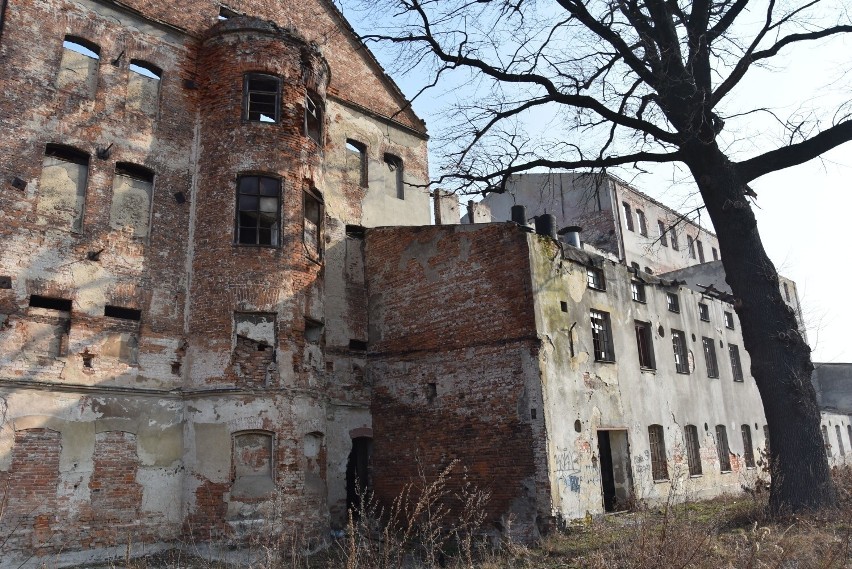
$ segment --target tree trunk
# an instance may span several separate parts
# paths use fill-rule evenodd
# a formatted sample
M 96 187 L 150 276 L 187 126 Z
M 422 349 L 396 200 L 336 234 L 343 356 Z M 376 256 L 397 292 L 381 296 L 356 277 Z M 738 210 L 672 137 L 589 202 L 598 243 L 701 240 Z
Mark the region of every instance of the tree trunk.
M 684 148 L 687 157 L 685 161 L 696 181 L 717 234 L 727 281 L 735 298 L 735 308 L 740 320 L 744 345 L 751 358 L 751 371 L 761 395 L 769 429 L 771 486 L 770 507 L 773 514 L 834 506 L 836 499 L 820 428 L 820 413 L 811 381 L 812 365 L 809 348 L 800 333 L 794 313 L 782 300 L 777 272 L 764 250 L 752 209 L 746 196 L 747 187 L 739 178 L 735 168 L 715 143 L 701 144 L 697 142 Z

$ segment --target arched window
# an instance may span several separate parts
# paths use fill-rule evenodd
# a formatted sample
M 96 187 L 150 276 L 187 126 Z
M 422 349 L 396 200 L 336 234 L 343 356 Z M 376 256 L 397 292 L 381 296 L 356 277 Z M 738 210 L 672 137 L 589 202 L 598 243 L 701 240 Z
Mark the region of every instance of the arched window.
M 96 90 L 100 56 L 100 47 L 96 44 L 85 39 L 68 35 L 63 42 L 63 51 L 56 83 L 56 87 L 77 92 L 88 97 L 94 97 Z
M 150 115 L 155 115 L 158 109 L 160 84 L 162 76 L 162 69 L 148 62 L 136 59 L 130 59 L 126 104 L 127 108 L 140 111 Z

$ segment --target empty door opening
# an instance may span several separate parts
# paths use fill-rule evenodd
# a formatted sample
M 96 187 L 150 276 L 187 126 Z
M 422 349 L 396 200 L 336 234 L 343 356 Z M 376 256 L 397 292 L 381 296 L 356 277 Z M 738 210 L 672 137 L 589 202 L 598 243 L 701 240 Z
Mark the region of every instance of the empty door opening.
M 598 438 L 598 448 L 600 460 L 602 494 L 605 511 L 612 512 L 626 509 L 632 496 L 632 479 L 630 469 L 629 444 L 626 430 L 600 430 L 597 432 Z
M 362 500 L 370 489 L 370 458 L 372 451 L 372 437 L 357 437 L 352 440 L 352 449 L 348 458 L 346 474 L 347 508 L 357 520 L 361 510 Z

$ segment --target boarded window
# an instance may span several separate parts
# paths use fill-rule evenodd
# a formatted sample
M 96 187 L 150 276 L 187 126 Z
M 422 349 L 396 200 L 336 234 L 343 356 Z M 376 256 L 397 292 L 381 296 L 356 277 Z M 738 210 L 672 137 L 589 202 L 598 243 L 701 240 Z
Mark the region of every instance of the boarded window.
M 366 145 L 360 142 L 350 139 L 346 139 L 346 159 L 347 169 L 352 177 L 358 180 L 358 184 L 362 187 L 368 187 L 368 171 L 367 152 Z
M 63 51 L 56 82 L 56 86 L 61 89 L 67 89 L 90 98 L 95 96 L 97 85 L 100 51 L 99 46 L 87 40 L 71 36 L 66 36 L 63 45 Z
M 744 376 L 737 345 L 729 344 L 729 354 L 731 362 L 733 379 L 737 382 L 744 382 Z
M 719 376 L 718 366 L 714 341 L 712 338 L 702 337 L 702 342 L 706 366 L 708 378 L 718 378 Z
M 658 220 L 659 239 L 662 246 L 668 246 L 665 224 L 663 222 Z
M 321 198 L 316 194 L 309 192 L 304 192 L 304 223 L 303 238 L 307 255 L 317 260 L 321 258 L 322 248 L 321 237 L 322 239 L 322 232 L 323 204 Z
M 386 166 L 390 174 L 393 186 L 392 187 L 395 194 L 398 199 L 405 199 L 404 180 L 404 165 L 401 158 L 393 154 L 385 153 L 384 160 Z
M 237 207 L 237 221 L 235 235 L 235 242 L 239 244 L 273 246 L 279 246 L 280 179 L 264 176 L 242 176 L 238 178 Z
M 839 450 L 841 456 L 845 456 L 845 448 L 844 443 L 842 437 L 842 433 L 840 425 L 835 425 L 836 435 L 838 443 Z
M 305 99 L 305 135 L 322 146 L 323 118 L 323 113 L 319 98 L 315 96 L 307 95 Z
M 594 358 L 597 361 L 604 361 L 608 362 L 615 361 L 611 331 L 610 317 L 608 313 L 595 310 L 590 310 L 590 316 L 593 340 Z
M 700 454 L 700 448 L 698 436 L 698 431 L 696 425 L 687 425 L 684 431 L 689 473 L 692 476 L 702 475 L 702 468 Z
M 717 425 L 715 429 L 716 433 L 717 452 L 720 464 L 720 468 L 721 472 L 727 472 L 731 471 L 730 453 L 726 429 L 725 425 Z
M 662 425 L 650 425 L 648 429 L 650 449 L 652 472 L 653 479 L 656 481 L 668 479 L 666 452 L 664 437 L 664 431 Z
M 133 237 L 147 237 L 149 232 L 154 176 L 153 172 L 141 166 L 127 163 L 117 163 L 113 183 L 113 195 L 110 216 L 110 226 L 115 229 L 124 229 L 129 231 Z
M 278 77 L 264 74 L 251 73 L 244 76 L 243 118 L 248 121 L 272 123 L 277 123 L 280 119 L 280 103 L 281 81 Z
M 672 339 L 674 356 L 676 367 L 676 372 L 686 374 L 690 373 L 687 352 L 685 336 L 683 331 L 672 329 Z
M 746 466 L 752 468 L 756 466 L 755 462 L 755 458 L 752 441 L 751 430 L 749 425 L 745 424 L 741 426 L 741 431 L 744 450 L 744 459 Z
M 85 153 L 73 148 L 60 145 L 48 144 L 46 150 L 39 185 L 39 195 L 37 209 L 40 224 L 51 224 L 77 232 L 82 231 L 84 209 L 85 203 L 89 156 Z
M 159 103 L 160 84 L 162 75 L 162 69 L 150 63 L 141 60 L 131 59 L 128 78 L 126 105 L 128 109 L 140 111 L 151 116 L 156 115 Z
M 274 469 L 273 434 L 265 432 L 244 432 L 235 434 L 233 438 L 233 465 L 234 475 L 231 493 L 236 497 L 251 498 L 264 496 L 275 490 L 274 475 Z
M 651 325 L 647 322 L 635 321 L 635 330 L 638 352 L 640 367 L 643 369 L 655 369 L 655 363 L 652 338 Z

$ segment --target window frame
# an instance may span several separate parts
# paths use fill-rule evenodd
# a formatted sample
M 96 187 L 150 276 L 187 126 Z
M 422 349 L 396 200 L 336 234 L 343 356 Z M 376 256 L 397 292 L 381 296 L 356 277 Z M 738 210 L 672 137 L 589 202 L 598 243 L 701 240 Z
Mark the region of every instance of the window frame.
M 320 146 L 323 146 L 324 134 L 324 120 L 325 114 L 321 99 L 315 93 L 307 92 L 304 101 L 304 135 L 308 138 L 312 140 Z
M 719 373 L 718 360 L 715 347 L 715 339 L 707 337 L 702 337 L 702 346 L 704 355 L 708 378 L 719 378 Z
M 666 293 L 667 303 L 667 307 L 668 311 L 673 313 L 680 314 L 680 308 L 679 297 L 677 293 L 669 292 Z
M 709 305 L 705 303 L 699 302 L 698 307 L 699 319 L 704 322 L 710 322 L 710 316 Z
M 640 281 L 632 280 L 630 284 L 631 288 L 631 296 L 633 301 L 638 303 L 647 304 L 647 293 L 646 289 L 645 284 Z
M 732 472 L 730 456 L 730 449 L 727 435 L 726 426 L 720 424 L 715 426 L 716 436 L 716 441 L 717 453 L 720 463 L 720 473 L 727 473 Z
M 635 232 L 634 223 L 632 215 L 632 209 L 629 203 L 625 201 L 622 202 L 624 217 L 625 217 L 626 227 L 628 231 Z
M 672 249 L 675 251 L 680 251 L 679 246 L 678 237 L 675 226 L 670 226 L 668 230 Z
M 744 423 L 741 427 L 741 436 L 742 436 L 744 452 L 743 456 L 745 464 L 747 468 L 756 468 L 754 449 L 752 441 L 751 430 L 750 425 Z
M 242 247 L 258 247 L 279 248 L 281 244 L 281 232 L 283 192 L 283 181 L 280 177 L 266 173 L 256 173 L 249 172 L 239 174 L 236 179 L 235 208 L 234 245 Z M 276 218 L 273 230 L 275 237 L 274 242 L 268 244 L 259 242 L 260 236 L 259 213 L 265 213 L 260 210 L 241 210 L 240 205 L 240 196 L 257 196 L 259 208 L 261 198 L 270 198 L 274 196 L 262 195 L 260 188 L 262 179 L 274 180 L 277 185 L 277 205 L 275 213 Z M 255 227 L 256 234 L 254 243 L 241 242 L 240 238 L 242 226 L 240 222 L 240 214 L 244 211 L 253 211 L 258 214 L 258 223 Z M 244 194 L 241 190 L 241 179 L 253 177 L 257 179 L 258 194 Z M 244 227 L 248 229 L 249 225 Z
M 606 285 L 607 283 L 603 269 L 596 267 L 587 267 L 587 288 L 599 291 L 606 291 Z
M 669 481 L 667 457 L 665 443 L 664 428 L 658 424 L 653 424 L 648 426 L 649 445 L 652 478 L 654 482 Z
M 247 122 L 265 124 L 280 124 L 281 120 L 282 78 L 276 75 L 264 72 L 246 72 L 243 76 L 243 90 L 242 121 Z M 260 118 L 254 119 L 250 117 L 251 109 L 251 96 L 253 93 L 270 95 L 271 91 L 252 90 L 248 86 L 253 79 L 272 80 L 276 81 L 277 87 L 275 93 L 275 114 L 272 121 L 265 121 Z M 265 114 L 257 110 L 259 117 Z
M 686 342 L 686 336 L 684 331 L 675 329 L 671 329 L 672 343 L 676 369 L 676 373 L 688 375 L 691 373 L 689 369 L 688 349 Z M 678 360 L 682 358 L 682 362 Z
M 615 351 L 613 346 L 611 321 L 609 313 L 594 309 L 590 309 L 590 320 L 592 336 L 593 352 L 594 360 L 597 362 L 610 363 L 615 362 Z
M 698 434 L 698 430 L 695 425 L 687 424 L 684 430 L 684 443 L 686 448 L 689 473 L 690 476 L 699 476 L 703 475 L 703 470 L 701 462 L 700 445 Z
M 729 343 L 728 346 L 729 358 L 731 362 L 733 381 L 738 382 L 744 382 L 744 374 L 738 347 L 737 345 Z
M 705 258 L 702 241 L 701 240 L 696 238 L 695 242 L 697 250 L 698 255 L 698 259 L 700 263 L 704 263 L 705 262 Z
M 728 311 L 723 311 L 725 326 L 727 329 L 734 330 L 735 328 L 735 324 L 732 312 Z
M 648 236 L 647 221 L 643 210 L 636 209 L 637 222 L 640 235 L 647 237 Z
M 322 237 L 324 216 L 324 201 L 320 192 L 314 188 L 303 190 L 303 208 L 302 223 L 303 227 L 302 238 L 306 248 L 306 252 L 310 258 L 314 258 L 307 248 L 307 242 L 308 203 L 311 199 L 316 202 L 318 213 L 318 220 L 316 223 L 316 260 L 319 261 L 323 259 L 323 241 Z
M 641 370 L 650 371 L 656 371 L 656 366 L 653 342 L 653 334 L 650 322 L 634 320 L 634 329 L 636 337 L 639 363 Z
M 667 238 L 665 225 L 663 221 L 658 220 L 658 229 L 660 233 L 659 239 L 662 246 L 668 247 L 668 242 Z

